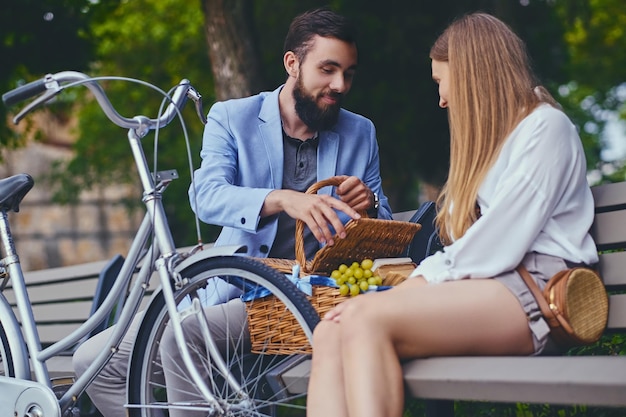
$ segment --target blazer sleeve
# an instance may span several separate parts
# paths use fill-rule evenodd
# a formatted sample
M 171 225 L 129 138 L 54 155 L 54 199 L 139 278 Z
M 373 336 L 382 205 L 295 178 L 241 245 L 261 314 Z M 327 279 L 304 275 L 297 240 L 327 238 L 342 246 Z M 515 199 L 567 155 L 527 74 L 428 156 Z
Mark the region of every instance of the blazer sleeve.
M 239 123 L 232 123 L 233 116 L 228 111 L 237 112 L 229 107 L 228 101 L 215 103 L 209 112 L 204 132 L 201 153 L 202 160 L 201 165 L 195 172 L 189 191 L 189 196 L 191 207 L 201 220 L 205 223 L 237 228 L 252 232 L 256 231 L 260 218 L 260 214 L 266 195 L 273 190 L 269 175 L 263 173 L 263 169 L 257 170 L 257 166 L 267 166 L 269 163 L 262 147 L 255 147 L 253 135 L 246 136 L 247 143 L 238 139 L 240 132 L 234 132 L 232 127 Z M 253 128 L 250 124 L 257 120 L 256 116 L 242 128 L 254 132 Z M 259 174 L 255 175 L 248 174 L 256 170 Z M 240 148 L 246 146 L 245 150 Z

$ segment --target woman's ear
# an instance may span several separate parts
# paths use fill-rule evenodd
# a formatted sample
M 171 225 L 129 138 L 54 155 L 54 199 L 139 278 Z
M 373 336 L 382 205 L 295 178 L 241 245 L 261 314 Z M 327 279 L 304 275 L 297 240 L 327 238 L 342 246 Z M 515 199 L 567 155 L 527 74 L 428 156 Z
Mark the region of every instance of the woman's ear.
M 285 69 L 288 75 L 292 77 L 297 77 L 299 69 L 299 62 L 295 54 L 291 51 L 287 51 L 284 55 L 283 59 L 284 63 Z

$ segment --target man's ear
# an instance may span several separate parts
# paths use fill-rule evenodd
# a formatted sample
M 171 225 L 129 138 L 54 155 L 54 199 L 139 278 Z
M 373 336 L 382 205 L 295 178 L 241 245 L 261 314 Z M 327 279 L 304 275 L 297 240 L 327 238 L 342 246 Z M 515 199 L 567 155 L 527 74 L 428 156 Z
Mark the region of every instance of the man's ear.
M 285 69 L 288 75 L 292 77 L 297 77 L 299 70 L 299 63 L 298 59 L 293 51 L 287 51 L 284 55 L 283 60 Z

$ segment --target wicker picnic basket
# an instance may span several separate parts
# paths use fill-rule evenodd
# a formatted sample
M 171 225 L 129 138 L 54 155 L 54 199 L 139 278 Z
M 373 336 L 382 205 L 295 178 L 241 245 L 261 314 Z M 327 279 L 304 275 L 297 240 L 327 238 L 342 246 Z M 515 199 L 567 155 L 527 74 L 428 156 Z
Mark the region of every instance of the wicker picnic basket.
M 258 260 L 284 273 L 291 273 L 294 265 L 299 263 L 303 275 L 328 275 L 342 263 L 348 264 L 365 259 L 385 258 L 402 256 L 415 234 L 422 228 L 420 224 L 401 221 L 374 219 L 362 217 L 356 220 L 350 220 L 346 225 L 346 238 L 336 239 L 333 246 L 326 246 L 318 251 L 311 261 L 306 261 L 303 238 L 305 223 L 298 220 L 296 224 L 295 237 L 295 260 L 270 258 L 262 258 Z M 247 303 L 248 323 L 252 347 L 252 352 L 270 354 L 310 353 L 311 349 L 307 337 L 291 313 L 287 312 L 285 306 L 272 295 Z M 308 298 L 321 317 L 336 305 L 345 300 L 347 296 L 341 296 L 337 287 L 313 286 L 312 295 Z M 314 183 L 305 193 L 312 194 L 327 186 L 338 186 L 342 180 L 336 176 Z

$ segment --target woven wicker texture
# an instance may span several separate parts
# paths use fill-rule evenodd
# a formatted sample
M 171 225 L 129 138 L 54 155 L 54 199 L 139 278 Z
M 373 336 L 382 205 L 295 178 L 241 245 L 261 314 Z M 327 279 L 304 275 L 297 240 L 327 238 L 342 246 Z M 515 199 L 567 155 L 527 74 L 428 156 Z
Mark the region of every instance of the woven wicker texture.
M 312 349 L 308 340 L 302 329 L 291 313 L 287 311 L 283 303 L 274 296 L 269 296 L 246 303 L 252 353 L 273 354 L 312 354 Z M 340 295 L 337 289 L 330 287 L 313 286 L 312 297 L 307 297 L 321 316 L 346 298 Z
M 573 271 L 569 280 L 562 280 L 560 283 L 566 284 L 565 299 L 561 305 L 565 308 L 564 314 L 568 319 L 577 336 L 583 341 L 587 343 L 593 343 L 600 337 L 606 328 L 608 313 L 608 300 L 606 289 L 601 281 L 597 277 L 592 270 L 584 268 L 580 268 Z M 547 290 L 549 297 L 550 289 Z
M 295 260 L 268 258 L 262 258 L 258 260 L 282 272 L 290 273 L 296 262 L 301 266 L 301 273 L 328 275 L 342 263 L 349 263 L 366 259 L 386 258 L 401 256 L 414 236 L 421 228 L 420 224 L 398 221 L 365 218 L 365 213 L 360 213 L 363 217 L 356 220 L 350 220 L 346 225 L 346 235 L 344 239 L 336 238 L 333 246 L 326 246 L 318 251 L 312 261 L 306 261 L 303 238 L 305 223 L 299 220 L 296 222 L 295 241 Z M 310 353 L 311 349 L 306 337 L 291 314 L 285 314 L 285 306 L 271 295 L 263 299 L 247 303 L 248 320 L 253 352 L 271 354 Z M 345 300 L 346 296 L 341 296 L 338 289 L 327 287 L 314 287 L 310 300 L 318 313 L 322 316 L 336 305 Z M 338 186 L 342 180 L 337 177 L 332 177 L 312 185 L 305 193 L 312 194 L 327 186 Z M 287 320 L 290 315 L 293 320 Z

